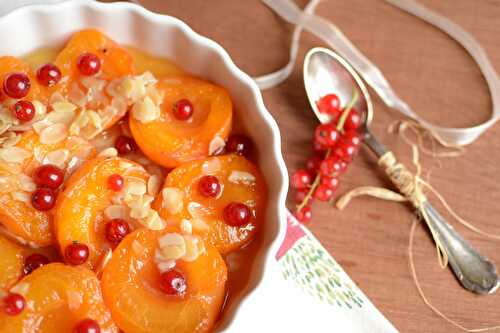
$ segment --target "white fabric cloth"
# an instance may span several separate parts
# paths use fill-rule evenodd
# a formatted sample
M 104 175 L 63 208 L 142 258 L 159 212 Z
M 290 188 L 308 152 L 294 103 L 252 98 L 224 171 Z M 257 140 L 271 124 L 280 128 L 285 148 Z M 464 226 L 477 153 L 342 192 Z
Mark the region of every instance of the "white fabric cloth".
M 467 32 L 459 26 L 441 15 L 437 14 L 413 0 L 384 0 L 387 2 L 441 29 L 463 46 L 477 63 L 487 83 L 491 95 L 493 108 L 490 118 L 482 124 L 467 128 L 449 128 L 430 123 L 421 118 L 409 105 L 398 96 L 380 70 L 359 51 L 333 23 L 313 14 L 315 8 L 321 0 L 311 0 L 303 11 L 291 0 L 261 0 L 286 21 L 296 25 L 293 35 L 290 56 L 290 62 L 283 68 L 273 73 L 254 78 L 262 90 L 278 85 L 290 75 L 297 59 L 297 53 L 301 31 L 304 29 L 316 35 L 347 60 L 388 106 L 417 121 L 423 126 L 433 132 L 440 142 L 447 146 L 460 146 L 468 144 L 474 141 L 500 118 L 500 85 L 498 75 L 490 62 L 486 53 L 479 43 Z

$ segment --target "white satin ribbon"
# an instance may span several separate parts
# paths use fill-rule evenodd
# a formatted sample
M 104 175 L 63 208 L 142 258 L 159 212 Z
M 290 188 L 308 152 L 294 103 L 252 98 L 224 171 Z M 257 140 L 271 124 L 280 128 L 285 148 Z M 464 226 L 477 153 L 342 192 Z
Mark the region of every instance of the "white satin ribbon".
M 486 80 L 491 96 L 493 109 L 490 118 L 482 124 L 466 128 L 450 128 L 438 126 L 427 122 L 411 109 L 412 108 L 396 94 L 380 70 L 364 56 L 334 24 L 324 18 L 314 15 L 314 10 L 321 0 L 311 0 L 303 11 L 291 0 L 261 0 L 286 21 L 296 25 L 293 35 L 289 63 L 281 69 L 275 72 L 254 78 L 261 89 L 268 89 L 281 83 L 289 77 L 296 62 L 301 31 L 305 29 L 321 39 L 345 58 L 382 99 L 386 105 L 417 121 L 432 133 L 444 145 L 449 147 L 466 145 L 474 141 L 500 118 L 500 85 L 498 75 L 489 60 L 483 48 L 471 35 L 455 23 L 412 0 L 384 0 L 387 2 L 429 23 L 442 30 L 464 47 L 476 62 Z

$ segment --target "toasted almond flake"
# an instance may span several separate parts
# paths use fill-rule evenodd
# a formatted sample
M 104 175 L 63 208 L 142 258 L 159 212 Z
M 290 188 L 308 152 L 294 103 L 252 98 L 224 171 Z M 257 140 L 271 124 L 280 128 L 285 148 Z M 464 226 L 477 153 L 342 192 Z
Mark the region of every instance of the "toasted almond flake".
M 20 141 L 21 137 L 20 135 L 16 135 L 16 134 L 12 132 L 14 135 L 10 137 L 6 138 L 6 139 L 2 144 L 3 147 L 12 147 L 14 146 Z
M 67 110 L 63 109 L 59 110 L 55 110 L 49 113 L 45 116 L 44 121 L 51 124 L 61 123 L 66 125 L 67 126 L 68 126 L 73 122 L 76 117 L 76 111 L 68 109 Z M 62 103 L 67 104 L 63 102 L 58 103 L 58 104 Z
M 211 175 L 215 174 L 221 170 L 221 163 L 219 158 L 215 157 L 209 159 L 202 164 L 202 174 L 205 175 Z
M 34 131 L 38 134 L 40 134 L 44 129 L 53 124 L 54 123 L 52 123 L 46 119 L 43 119 L 39 121 L 34 123 L 33 123 L 32 127 Z
M 64 113 L 66 112 L 70 113 L 76 110 L 77 108 L 78 107 L 74 104 L 66 101 L 57 101 L 59 102 L 55 102 L 50 106 L 52 106 L 53 112 L 60 112 Z
M 100 116 L 96 111 L 92 110 L 87 110 L 86 112 L 92 125 L 97 129 L 102 129 L 102 121 Z
M 210 214 L 210 210 L 206 207 L 197 202 L 189 202 L 187 207 L 188 211 L 193 218 L 203 218 L 207 215 Z
M 64 96 L 59 92 L 57 91 L 51 95 L 49 102 L 50 105 L 52 105 L 58 102 L 64 102 L 65 100 Z
M 161 105 L 164 99 L 164 92 L 157 89 L 155 85 L 149 85 L 147 88 L 146 95 L 150 97 L 156 105 Z
M 149 177 L 147 184 L 147 190 L 148 194 L 152 196 L 156 196 L 159 192 L 161 186 L 161 182 L 160 177 L 156 175 L 153 175 Z
M 134 253 L 139 255 L 143 253 L 144 249 L 144 248 L 140 243 L 138 240 L 134 240 L 131 245 L 131 247 Z
M 30 284 L 26 282 L 20 282 L 10 289 L 10 292 L 15 293 L 22 295 L 26 297 L 27 293 L 29 292 Z
M 40 147 L 36 146 L 33 150 L 33 154 L 34 158 L 37 162 L 41 164 L 45 156 L 45 154 L 43 150 Z
M 83 295 L 80 293 L 76 291 L 72 290 L 67 290 L 66 295 L 67 293 L 67 302 L 69 310 L 74 311 L 78 310 L 80 308 L 83 303 Z
M 162 236 L 158 239 L 158 241 L 160 248 L 162 248 L 168 246 L 183 246 L 185 243 L 184 239 L 181 234 L 173 232 L 174 233 L 169 233 Z
M 155 120 L 160 117 L 161 110 L 153 101 L 150 97 L 146 97 L 141 101 L 139 101 L 134 104 L 132 110 L 132 116 L 139 121 L 143 123 L 147 123 Z
M 129 193 L 133 195 L 144 195 L 147 191 L 146 185 L 144 182 L 138 181 L 129 181 L 126 185 L 126 190 L 125 188 L 126 193 Z
M 82 107 L 86 104 L 87 100 L 85 93 L 81 90 L 77 84 L 73 84 L 70 90 L 68 98 L 71 102 L 81 107 Z
M 29 203 L 30 201 L 30 196 L 28 193 L 20 191 L 15 191 L 10 193 L 13 199 L 14 200 L 26 203 Z
M 176 266 L 176 261 L 174 260 L 159 260 L 161 261 L 157 261 L 157 267 L 160 273 L 163 273 L 172 269 Z
M 29 192 L 36 190 L 36 186 L 37 187 L 32 178 L 25 174 L 22 173 L 18 175 L 19 186 L 21 190 Z
M 195 218 L 190 220 L 191 225 L 193 230 L 194 230 L 201 233 L 205 233 L 209 231 L 210 230 L 210 226 L 202 219 L 198 218 Z
M 89 89 L 101 90 L 105 87 L 106 83 L 106 81 L 104 80 L 98 79 L 94 77 L 90 76 L 85 76 L 81 78 L 80 81 L 83 85 L 84 86 Z
M 51 164 L 56 166 L 62 169 L 65 167 L 66 163 L 69 158 L 70 154 L 69 150 L 65 149 L 59 149 L 50 152 L 46 155 L 42 162 L 42 164 Z
M 121 219 L 125 219 L 128 215 L 128 208 L 122 205 L 112 205 L 107 207 L 104 211 L 104 214 L 107 219 L 117 219 L 117 218 Z
M 38 115 L 42 115 L 46 114 L 46 109 L 47 109 L 45 105 L 41 102 L 37 100 L 33 100 L 32 103 L 35 109 L 35 114 Z
M 185 219 L 184 218 L 181 222 L 180 227 L 181 232 L 185 234 L 191 234 L 193 229 L 192 225 L 189 220 Z
M 150 209 L 148 213 L 148 216 L 143 220 L 141 220 L 141 224 L 152 230 L 163 230 L 166 226 L 166 224 L 164 220 L 159 217 L 158 213 L 154 210 Z
M 210 141 L 209 146 L 208 153 L 210 156 L 219 154 L 220 153 L 221 153 L 225 146 L 225 141 L 218 135 L 217 135 Z
M 146 207 L 142 206 L 140 207 L 135 207 L 131 209 L 130 213 L 130 217 L 137 220 L 144 219 L 148 216 L 150 209 L 150 207 Z
M 8 147 L 0 149 L 0 158 L 9 163 L 21 163 L 26 159 L 30 157 L 31 155 L 30 151 L 17 147 L 13 146 L 15 147 Z
M 228 178 L 230 182 L 238 184 L 242 183 L 246 185 L 251 185 L 255 183 L 256 179 L 256 177 L 252 174 L 248 172 L 242 171 L 233 170 Z
M 67 135 L 67 128 L 65 124 L 61 123 L 57 123 L 52 125 L 51 125 L 41 131 L 40 136 L 40 142 L 43 144 L 55 144 L 61 142 L 66 139 Z
M 176 260 L 184 256 L 186 252 L 186 244 L 184 239 L 181 234 L 175 233 L 170 233 L 163 236 L 158 239 L 159 245 L 159 249 L 163 259 L 168 260 Z
M 192 262 L 196 260 L 200 255 L 204 253 L 205 249 L 203 241 L 198 236 L 194 235 L 184 235 L 184 238 L 186 246 L 186 252 L 182 259 L 183 260 L 188 262 Z
M 71 125 L 69 130 L 71 135 L 79 135 L 82 128 L 83 128 L 88 125 L 89 121 L 89 117 L 85 111 L 82 111 L 78 113 L 78 114 Z
M 184 205 L 183 201 L 184 197 L 184 193 L 180 189 L 172 187 L 167 187 L 162 190 L 162 206 L 167 209 L 170 214 L 176 214 L 182 211 Z
M 109 158 L 118 156 L 118 153 L 116 149 L 112 147 L 111 147 L 102 151 L 98 154 L 98 158 L 99 157 Z

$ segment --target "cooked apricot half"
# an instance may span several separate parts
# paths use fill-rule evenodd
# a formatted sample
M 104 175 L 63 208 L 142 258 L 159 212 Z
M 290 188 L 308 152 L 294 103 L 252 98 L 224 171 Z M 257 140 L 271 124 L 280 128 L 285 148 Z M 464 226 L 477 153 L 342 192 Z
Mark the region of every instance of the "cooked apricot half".
M 67 247 L 74 243 L 86 245 L 89 251 L 89 256 L 87 262 L 92 268 L 96 268 L 105 255 L 125 236 L 127 232 L 139 225 L 146 225 L 152 228 L 160 228 L 165 225 L 156 212 L 151 209 L 150 205 L 161 186 L 160 179 L 156 176 L 149 176 L 142 166 L 132 161 L 117 157 L 98 157 L 86 163 L 68 179 L 64 191 L 59 194 L 54 216 L 54 222 L 58 243 L 64 256 Z M 112 227 L 109 223 L 119 218 L 122 224 Z
M 266 188 L 263 178 L 257 167 L 243 157 L 231 154 L 188 163 L 184 164 L 170 172 L 167 177 L 161 194 L 156 200 L 153 206 L 168 223 L 180 226 L 186 225 L 196 233 L 201 235 L 210 243 L 216 246 L 221 253 L 226 253 L 241 248 L 252 240 L 263 220 Z M 239 213 L 246 214 L 242 220 L 235 221 Z
M 0 221 L 10 232 L 35 246 L 46 246 L 52 244 L 53 236 L 51 224 L 52 216 L 52 210 L 41 211 L 34 208 L 31 201 L 31 197 L 37 186 L 34 182 L 33 177 L 34 169 L 43 164 L 55 164 L 69 174 L 85 160 L 94 154 L 94 148 L 86 141 L 76 137 L 68 137 L 64 139 L 42 143 L 42 136 L 31 130 L 9 139 L 16 145 L 11 146 L 6 144 L 0 150 Z M 50 135 L 55 134 L 49 128 Z
M 166 332 L 188 333 L 209 332 L 212 328 L 224 302 L 227 273 L 226 265 L 217 250 L 212 245 L 206 245 L 196 258 L 191 257 L 192 248 L 186 243 L 182 253 L 190 252 L 190 260 L 181 258 L 175 261 L 175 267 L 161 273 L 161 260 L 162 246 L 181 244 L 183 237 L 177 233 L 172 234 L 170 229 L 163 231 L 153 231 L 143 228 L 127 236 L 117 248 L 103 272 L 102 280 L 104 299 L 112 314 L 113 319 L 122 330 L 135 333 Z M 171 248 L 175 255 L 180 253 Z M 186 239 L 193 239 L 191 234 Z
M 60 69 L 64 77 L 67 75 L 72 79 L 82 75 L 78 67 L 79 58 L 84 54 L 90 53 L 97 56 L 100 60 L 100 67 L 99 74 L 100 78 L 108 80 L 134 73 L 135 69 L 133 59 L 127 50 L 116 43 L 100 31 L 93 29 L 87 29 L 74 33 L 57 57 L 55 63 Z
M 20 314 L 13 316 L 0 312 L 0 332 L 7 332 L 67 333 L 72 332 L 75 326 L 84 319 L 92 319 L 99 324 L 101 333 L 110 333 L 119 332 L 112 320 L 110 313 L 104 304 L 99 281 L 93 272 L 83 267 L 72 267 L 57 263 L 53 263 L 41 267 L 25 277 L 11 289 L 11 292 L 19 294 L 24 297 L 26 305 Z
M 24 261 L 23 252 L 23 248 L 12 241 L 8 239 L 4 236 L 0 235 L 0 290 L 4 290 L 8 288 L 16 282 L 22 275 Z
M 30 84 L 29 90 L 27 95 L 23 99 L 32 101 L 33 100 L 38 100 L 42 102 L 46 101 L 48 97 L 48 93 L 47 89 L 39 84 L 37 80 L 34 72 L 30 65 L 18 58 L 11 56 L 0 56 L 0 87 L 2 87 L 6 77 L 13 73 L 20 73 L 24 74 L 28 77 Z M 2 88 L 1 100 L 8 98 Z
M 226 90 L 218 86 L 205 81 L 186 76 L 173 76 L 160 80 L 157 84 L 156 88 L 163 96 L 158 117 L 141 117 L 135 112 L 136 104 L 132 109 L 129 119 L 130 128 L 133 136 L 141 150 L 152 160 L 165 167 L 176 167 L 182 163 L 207 157 L 223 147 L 223 141 L 228 135 L 231 127 L 232 117 L 232 104 L 230 96 Z M 181 120 L 174 116 L 181 100 L 190 103 L 191 110 L 180 115 L 189 117 Z

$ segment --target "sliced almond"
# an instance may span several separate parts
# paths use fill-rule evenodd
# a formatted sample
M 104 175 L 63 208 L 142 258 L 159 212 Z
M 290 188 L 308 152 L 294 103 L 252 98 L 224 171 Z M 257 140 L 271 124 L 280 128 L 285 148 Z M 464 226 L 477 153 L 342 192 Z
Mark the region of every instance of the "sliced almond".
M 147 123 L 155 120 L 160 117 L 161 110 L 153 101 L 150 97 L 146 96 L 143 100 L 137 102 L 133 105 L 132 112 L 132 116 L 139 121 L 143 123 Z
M 125 219 L 129 216 L 128 208 L 122 205 L 112 205 L 107 207 L 104 211 L 104 214 L 107 219 Z
M 160 260 L 156 262 L 157 266 L 157 267 L 160 273 L 163 273 L 172 269 L 176 266 L 176 261 L 174 260 Z
M 195 218 L 190 220 L 191 225 L 193 230 L 199 233 L 205 233 L 209 231 L 210 231 L 210 227 L 203 219 L 197 218 Z
M 32 178 L 25 174 L 22 173 L 18 175 L 19 187 L 21 190 L 29 192 L 34 192 L 32 191 L 36 190 L 37 186 L 33 180 Z
M 254 175 L 248 172 L 242 171 L 233 170 L 228 178 L 229 181 L 236 184 L 240 184 L 251 185 L 255 184 L 256 178 Z
M 149 177 L 147 184 L 147 190 L 148 194 L 152 196 L 156 196 L 159 192 L 161 186 L 161 182 L 160 177 L 156 175 L 153 175 Z
M 7 138 L 3 141 L 2 146 L 6 148 L 8 147 L 12 147 L 16 145 L 20 141 L 21 137 L 20 135 L 16 135 L 15 133 L 11 132 L 11 133 L 15 134 L 14 135 Z
M 37 100 L 33 100 L 32 103 L 35 109 L 35 114 L 38 115 L 42 115 L 46 114 L 46 109 L 47 109 L 45 105 L 41 102 Z
M 59 102 L 55 102 L 50 106 L 52 106 L 53 112 L 70 113 L 76 110 L 77 108 L 78 107 L 74 104 L 66 101 L 57 101 Z
M 210 214 L 210 209 L 205 206 L 204 206 L 197 202 L 189 202 L 187 207 L 188 211 L 193 218 L 198 218 L 202 219 L 206 216 Z
M 220 171 L 222 166 L 219 158 L 215 157 L 209 159 L 202 164 L 202 174 L 205 175 L 211 175 L 215 174 Z
M 61 142 L 65 140 L 67 136 L 67 128 L 65 124 L 61 123 L 57 123 L 52 125 L 51 125 L 41 131 L 40 136 L 40 142 L 43 144 L 55 144 Z
M 17 147 L 13 146 L 15 147 L 9 147 L 0 149 L 0 158 L 9 163 L 21 163 L 26 159 L 30 157 L 31 155 L 30 151 Z
M 99 157 L 109 158 L 118 156 L 118 153 L 116 149 L 112 147 L 111 147 L 102 151 L 98 154 L 98 158 Z
M 125 188 L 125 192 L 134 195 L 143 195 L 145 194 L 147 190 L 146 185 L 144 182 L 140 181 L 128 181 Z
M 186 246 L 184 238 L 180 234 L 176 233 L 170 233 L 163 236 L 158 239 L 159 245 L 159 249 L 163 258 L 166 260 L 176 260 L 184 256 L 186 252 Z
M 83 85 L 84 86 L 89 89 L 100 90 L 104 89 L 106 82 L 105 80 L 98 79 L 94 77 L 90 76 L 85 76 L 81 78 L 80 81 Z
M 184 235 L 184 238 L 186 246 L 186 252 L 182 259 L 183 260 L 188 262 L 192 262 L 196 260 L 200 255 L 204 253 L 205 249 L 204 244 L 200 237 L 195 235 Z
M 183 199 L 184 201 L 184 193 L 180 189 L 172 187 L 167 187 L 162 190 L 162 206 L 167 209 L 170 214 L 177 214 L 181 212 L 184 206 Z
M 185 219 L 184 218 L 181 222 L 180 227 L 181 232 L 184 234 L 192 234 L 193 227 L 189 220 Z
M 50 98 L 49 103 L 50 104 L 52 105 L 58 102 L 62 102 L 66 101 L 63 95 L 58 91 L 57 91 L 53 93 Z
M 11 192 L 12 199 L 18 201 L 26 203 L 29 203 L 31 198 L 29 194 L 27 192 L 17 191 L 13 191 L 15 192 Z
M 89 117 L 90 122 L 96 130 L 97 129 L 102 130 L 102 121 L 100 116 L 96 111 L 92 110 L 87 110 L 86 112 L 88 117 Z
M 142 224 L 148 228 L 152 230 L 163 230 L 166 226 L 166 224 L 164 220 L 159 217 L 158 213 L 154 210 L 150 209 L 146 218 L 141 221 Z
M 50 152 L 45 156 L 42 162 L 42 164 L 51 164 L 56 166 L 62 169 L 64 169 L 65 166 L 70 156 L 70 154 L 69 150 L 65 149 L 59 149 Z
M 210 142 L 209 144 L 208 153 L 211 156 L 219 154 L 222 152 L 225 146 L 225 141 L 218 135 L 216 135 Z
M 82 91 L 78 85 L 79 84 L 72 84 L 68 96 L 69 101 L 81 107 L 85 106 L 85 105 L 87 101 L 86 94 Z
M 150 207 L 142 206 L 140 207 L 135 207 L 130 210 L 130 217 L 137 220 L 144 219 L 146 219 L 148 216 L 150 209 L 151 211 Z M 146 225 L 147 227 L 147 222 Z

